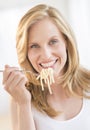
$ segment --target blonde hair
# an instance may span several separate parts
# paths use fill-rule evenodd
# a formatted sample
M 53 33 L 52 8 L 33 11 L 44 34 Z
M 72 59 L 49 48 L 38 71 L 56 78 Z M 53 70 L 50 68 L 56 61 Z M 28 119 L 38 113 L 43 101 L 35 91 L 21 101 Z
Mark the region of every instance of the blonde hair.
M 33 24 L 34 24 L 40 20 L 41 20 L 47 17 L 51 19 L 59 29 L 62 33 L 67 43 L 67 61 L 65 67 L 65 71 L 63 75 L 59 77 L 58 82 L 58 84 L 62 84 L 66 91 L 70 95 L 82 97 L 83 95 L 86 96 L 85 94 L 81 94 L 81 90 L 89 90 L 90 84 L 90 71 L 88 71 L 80 66 L 79 62 L 79 58 L 76 43 L 76 39 L 75 41 L 74 35 L 69 25 L 67 24 L 62 16 L 58 10 L 50 6 L 44 5 L 45 4 L 40 4 L 30 9 L 22 18 L 20 22 L 17 30 L 16 39 L 17 44 L 16 44 L 18 59 L 19 63 L 21 67 L 27 70 L 31 70 L 32 72 L 37 73 L 33 67 L 28 59 L 27 54 L 28 36 L 28 32 Z M 57 112 L 48 104 L 46 96 L 48 93 L 47 87 L 45 87 L 45 91 L 43 93 L 40 86 L 40 82 L 32 75 L 28 73 L 26 73 L 27 79 L 28 77 L 29 82 L 26 86 L 29 91 L 31 92 L 32 96 L 32 103 L 34 104 L 37 109 L 45 111 L 49 116 L 56 116 L 57 114 Z

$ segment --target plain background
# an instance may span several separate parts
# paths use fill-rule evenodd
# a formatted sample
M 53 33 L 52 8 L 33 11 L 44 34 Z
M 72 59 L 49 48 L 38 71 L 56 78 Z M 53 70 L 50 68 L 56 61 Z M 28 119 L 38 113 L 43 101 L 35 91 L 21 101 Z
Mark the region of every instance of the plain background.
M 26 11 L 35 5 L 45 3 L 53 6 L 59 9 L 73 29 L 77 40 L 78 49 L 80 57 L 80 62 L 83 66 L 88 68 L 89 70 L 90 68 L 90 26 L 90 1 L 88 0 L 45 0 L 45 2 L 43 2 L 43 0 L 3 0 L 4 1 L 0 1 L 0 69 L 4 69 L 4 65 L 7 64 L 8 64 L 11 66 L 19 66 L 18 64 L 16 50 L 16 45 L 15 38 L 17 26 L 21 17 L 23 16 Z M 2 73 L 0 73 L 0 130 L 11 130 L 10 110 L 10 98 L 7 92 L 3 89 L 2 80 Z

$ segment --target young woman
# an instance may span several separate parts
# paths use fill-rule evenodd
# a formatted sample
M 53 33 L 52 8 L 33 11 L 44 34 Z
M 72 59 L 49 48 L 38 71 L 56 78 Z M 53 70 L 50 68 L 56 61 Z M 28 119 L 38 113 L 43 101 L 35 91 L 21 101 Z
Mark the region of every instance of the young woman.
M 19 24 L 17 32 L 16 39 L 17 44 L 16 46 L 18 58 L 19 63 L 22 69 L 22 73 L 18 68 L 6 65 L 3 74 L 3 82 L 5 90 L 11 95 L 12 99 L 11 104 L 12 118 L 13 126 L 13 130 L 86 130 L 90 130 L 90 102 L 88 93 L 90 89 L 90 71 L 80 66 L 78 53 L 75 38 L 70 26 L 66 23 L 64 19 L 58 10 L 50 6 L 44 5 L 37 5 L 28 11 L 22 18 Z M 41 70 L 53 69 L 54 82 L 50 85 L 48 81 L 50 77 L 47 77 L 47 81 L 45 83 L 43 77 L 42 80 L 36 78 L 43 71 Z M 43 84 L 43 90 L 41 89 Z M 48 84 L 49 85 L 49 91 L 48 88 Z M 51 94 L 50 92 L 51 89 Z

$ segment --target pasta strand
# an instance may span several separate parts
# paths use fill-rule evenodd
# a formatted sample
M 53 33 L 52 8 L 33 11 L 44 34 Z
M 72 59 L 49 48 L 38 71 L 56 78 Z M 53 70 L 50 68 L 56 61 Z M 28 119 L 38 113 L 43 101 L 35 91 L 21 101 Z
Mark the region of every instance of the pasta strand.
M 39 76 L 37 78 L 38 81 L 40 78 L 41 88 L 42 86 L 42 91 L 44 91 L 44 82 L 46 84 L 47 83 L 50 94 L 52 94 L 52 91 L 50 85 L 55 82 L 54 79 L 53 73 L 53 69 L 52 68 L 48 68 L 46 69 L 42 69 L 42 71 L 41 71 Z

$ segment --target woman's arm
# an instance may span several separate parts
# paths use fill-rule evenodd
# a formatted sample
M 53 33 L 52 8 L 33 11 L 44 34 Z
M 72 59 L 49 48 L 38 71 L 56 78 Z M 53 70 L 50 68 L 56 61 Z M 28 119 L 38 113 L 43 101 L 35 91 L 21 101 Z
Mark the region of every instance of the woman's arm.
M 24 104 L 26 105 L 22 105 L 18 106 L 18 116 L 19 126 L 19 130 L 35 130 L 35 126 L 32 113 L 31 109 L 31 105 L 29 104 Z
M 11 111 L 12 125 L 13 130 L 36 130 L 35 127 L 35 126 L 32 113 L 31 109 L 31 105 L 28 103 L 29 104 L 19 105 L 12 99 L 11 102 Z
M 12 98 L 10 104 L 11 102 L 10 106 L 11 104 L 11 118 L 12 130 L 19 130 L 18 127 L 18 118 L 17 105 L 16 103 Z
M 17 70 L 19 69 L 14 67 L 5 66 L 5 69 L 3 73 L 3 84 L 6 91 L 10 94 L 12 98 L 11 105 L 12 121 L 13 126 L 13 130 L 36 130 L 31 109 L 31 96 L 30 92 L 26 89 L 25 85 L 27 81 L 27 79 L 24 74 Z

